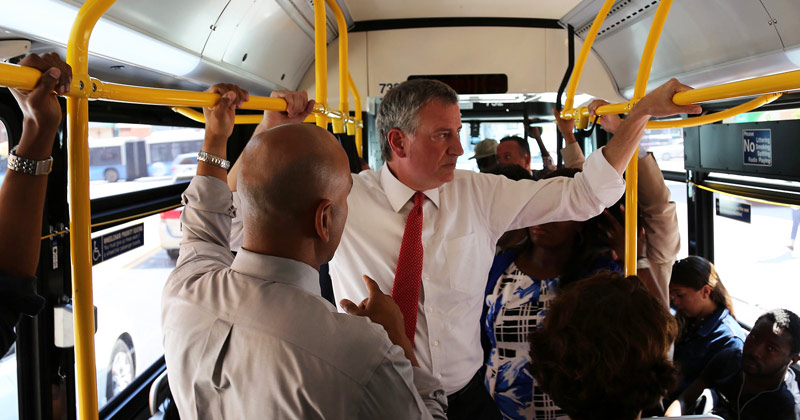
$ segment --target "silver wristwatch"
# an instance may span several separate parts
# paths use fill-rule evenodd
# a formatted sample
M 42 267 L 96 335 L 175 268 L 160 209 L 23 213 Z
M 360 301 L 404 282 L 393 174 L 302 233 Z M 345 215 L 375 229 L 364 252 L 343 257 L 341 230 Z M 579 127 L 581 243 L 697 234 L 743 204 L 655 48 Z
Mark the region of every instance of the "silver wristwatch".
M 16 153 L 18 146 L 14 146 L 8 155 L 7 162 L 8 169 L 32 175 L 46 175 L 50 173 L 52 169 L 53 161 L 53 157 L 43 160 L 37 160 L 29 159 L 17 156 Z
M 203 151 L 200 151 L 197 156 L 198 161 L 206 162 L 212 165 L 220 167 L 227 170 L 231 167 L 230 161 L 224 159 L 214 155 L 212 155 Z

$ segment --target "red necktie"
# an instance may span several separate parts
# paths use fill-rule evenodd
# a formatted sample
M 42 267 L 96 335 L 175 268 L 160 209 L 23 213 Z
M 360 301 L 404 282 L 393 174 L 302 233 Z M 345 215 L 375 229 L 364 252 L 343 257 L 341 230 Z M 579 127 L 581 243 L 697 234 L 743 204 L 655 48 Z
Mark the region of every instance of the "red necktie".
M 423 217 L 422 207 L 425 195 L 417 191 L 414 195 L 414 205 L 408 216 L 402 241 L 392 291 L 392 296 L 403 314 L 406 333 L 413 346 L 415 333 L 423 262 L 423 250 L 421 237 Z

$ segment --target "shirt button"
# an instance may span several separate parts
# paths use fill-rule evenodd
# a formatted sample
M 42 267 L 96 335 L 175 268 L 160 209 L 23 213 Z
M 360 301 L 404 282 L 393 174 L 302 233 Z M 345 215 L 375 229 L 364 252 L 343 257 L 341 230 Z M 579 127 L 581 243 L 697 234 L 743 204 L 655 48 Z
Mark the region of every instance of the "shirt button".
M 439 346 L 439 342 L 440 341 L 436 340 L 433 342 L 434 346 Z
M 430 276 L 424 275 L 422 276 L 422 280 L 428 282 L 430 278 L 428 277 Z
M 441 380 L 442 379 L 442 375 L 441 374 L 437 374 L 437 378 Z

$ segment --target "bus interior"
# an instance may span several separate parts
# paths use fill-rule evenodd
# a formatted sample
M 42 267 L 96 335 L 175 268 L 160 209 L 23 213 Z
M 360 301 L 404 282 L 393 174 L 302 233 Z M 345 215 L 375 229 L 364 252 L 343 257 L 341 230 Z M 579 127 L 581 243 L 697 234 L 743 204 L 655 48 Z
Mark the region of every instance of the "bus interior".
M 404 80 L 423 77 L 440 79 L 458 91 L 463 124 L 458 169 L 478 171 L 472 155 L 478 141 L 518 134 L 528 139 L 526 126 L 539 126 L 547 150 L 558 158 L 563 144 L 554 124 L 552 108 L 581 108 L 592 98 L 604 98 L 613 104 L 628 102 L 636 96 L 641 57 L 662 0 L 617 0 L 612 3 L 583 63 L 576 63 L 604 0 L 451 1 L 329 0 L 325 21 L 315 17 L 315 2 L 303 0 L 116 0 L 100 18 L 88 44 L 88 75 L 104 83 L 201 92 L 217 82 L 234 83 L 261 97 L 277 89 L 303 90 L 318 101 L 320 75 L 327 79 L 326 105 L 351 127 L 333 129 L 356 168 L 362 156 L 373 170 L 383 165 L 375 122 L 376 109 L 385 93 Z M 196 168 L 204 125 L 170 108 L 142 101 L 93 98 L 88 103 L 90 243 L 126 228 L 142 234 L 139 245 L 112 258 L 95 258 L 90 277 L 96 328 L 94 336 L 97 408 L 80 409 L 72 315 L 74 309 L 70 207 L 87 206 L 70 198 L 67 121 L 63 121 L 53 153 L 54 165 L 48 183 L 37 287 L 48 303 L 38 317 L 24 317 L 17 327 L 18 343 L 0 361 L 0 420 L 97 418 L 146 419 L 157 409 L 149 405 L 166 392 L 159 317 L 162 287 L 177 258 L 181 195 Z M 798 277 L 800 256 L 790 237 L 793 213 L 800 207 L 800 141 L 800 74 L 780 87 L 702 102 L 704 116 L 746 104 L 756 96 L 782 92 L 766 104 L 706 125 L 648 129 L 640 145 L 655 155 L 678 209 L 681 243 L 679 258 L 695 254 L 713 261 L 732 296 L 739 321 L 747 327 L 765 310 L 781 307 L 800 312 Z M 644 85 L 651 90 L 673 77 L 697 89 L 798 71 L 800 62 L 800 4 L 795 0 L 685 0 L 672 3 Z M 3 2 L 0 18 L 0 60 L 14 65 L 27 53 L 57 52 L 67 58 L 70 32 L 80 8 L 103 0 L 29 0 Z M 20 139 L 22 116 L 7 88 L 0 91 L 0 177 L 4 176 L 8 152 Z M 771 137 L 768 156 L 748 164 L 748 132 L 767 129 Z M 580 144 L 586 154 L 604 145 L 610 136 L 599 127 L 578 129 Z M 228 158 L 235 162 L 253 131 L 254 124 L 238 124 L 228 144 Z M 341 91 L 342 57 L 360 101 Z M 321 36 L 327 59 L 320 64 L 314 41 Z M 531 142 L 533 167 L 543 165 L 535 142 Z M 238 111 L 257 123 L 261 110 Z M 330 3 L 338 5 L 344 22 L 338 22 Z M 574 83 L 573 97 L 564 94 L 568 82 Z M 346 34 L 345 55 L 339 52 Z

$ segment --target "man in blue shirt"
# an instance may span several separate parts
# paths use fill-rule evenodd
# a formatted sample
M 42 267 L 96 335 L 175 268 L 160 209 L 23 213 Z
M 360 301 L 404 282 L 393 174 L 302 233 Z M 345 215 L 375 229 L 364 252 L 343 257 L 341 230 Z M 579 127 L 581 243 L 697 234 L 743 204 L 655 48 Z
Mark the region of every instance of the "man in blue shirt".
M 678 416 L 682 413 L 690 413 L 694 408 L 695 402 L 704 388 L 713 388 L 719 397 L 713 412 L 728 420 L 756 420 L 760 419 L 781 420 L 796 420 L 800 411 L 800 401 L 792 394 L 790 381 L 794 381 L 794 374 L 787 374 L 788 367 L 800 360 L 800 318 L 795 314 L 785 309 L 777 309 L 760 316 L 745 342 L 742 350 L 730 349 L 719 353 L 709 364 L 698 379 L 693 382 L 667 410 L 667 416 Z

